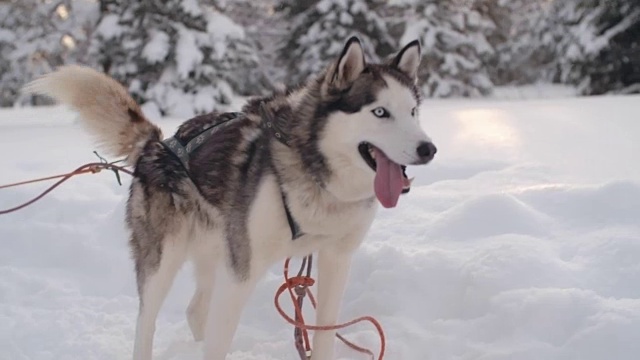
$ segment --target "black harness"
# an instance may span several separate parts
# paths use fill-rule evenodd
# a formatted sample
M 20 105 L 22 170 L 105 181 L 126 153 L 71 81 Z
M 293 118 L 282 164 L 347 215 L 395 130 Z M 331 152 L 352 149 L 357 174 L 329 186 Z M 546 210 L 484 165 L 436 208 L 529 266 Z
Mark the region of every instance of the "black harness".
M 211 126 L 207 128 L 184 144 L 174 136 L 163 140 L 162 143 L 181 163 L 185 170 L 189 173 L 189 158 L 191 153 L 222 129 L 245 114 L 239 112 L 227 113 L 228 118 L 222 122 Z M 274 121 L 274 117 L 269 114 L 263 104 L 260 108 L 262 117 L 261 127 L 268 133 L 275 137 L 279 142 L 289 147 L 289 139 L 285 132 L 282 131 L 277 121 Z M 289 227 L 290 227 L 293 241 L 294 240 L 304 235 L 299 226 L 292 215 L 288 205 L 285 193 L 280 189 L 284 208 Z

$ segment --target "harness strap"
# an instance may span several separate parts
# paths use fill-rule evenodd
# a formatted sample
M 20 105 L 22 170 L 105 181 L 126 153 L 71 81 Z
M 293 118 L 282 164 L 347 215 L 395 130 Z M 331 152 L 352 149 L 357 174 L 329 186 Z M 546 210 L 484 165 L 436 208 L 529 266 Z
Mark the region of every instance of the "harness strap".
M 285 120 L 278 116 L 262 102 L 259 107 L 259 110 L 262 121 L 261 122 L 261 126 L 264 131 L 274 137 L 279 142 L 287 147 L 291 146 L 290 138 L 287 133 L 283 128 L 283 121 Z M 299 226 L 291 214 L 284 192 L 281 190 L 284 207 L 288 223 L 291 230 L 293 240 L 294 240 L 304 235 Z
M 293 217 L 290 211 L 289 207 L 287 203 L 285 194 L 282 192 L 282 198 L 284 206 L 285 213 L 287 218 L 288 224 L 290 228 L 292 235 L 292 239 L 295 240 L 305 234 L 301 231 L 301 230 L 298 224 Z
M 189 170 L 189 154 L 184 146 L 180 142 L 179 140 L 174 137 L 169 138 L 162 141 L 162 142 L 180 161 L 185 170 Z
M 274 114 L 272 110 L 268 109 L 263 101 L 260 105 L 259 109 L 262 120 L 261 125 L 264 131 L 268 133 L 285 146 L 290 147 L 291 143 L 288 133 L 283 129 L 283 125 L 282 123 L 284 120 Z
M 225 126 L 242 115 L 242 113 L 236 112 L 226 113 L 227 119 L 217 124 L 215 124 L 203 130 L 184 145 L 174 136 L 161 141 L 170 151 L 176 155 L 181 162 L 184 168 L 187 170 L 189 169 L 189 155 L 199 147 L 210 137 L 215 133 L 221 130 L 221 127 Z
M 222 129 L 219 128 L 225 126 L 242 115 L 244 113 L 236 112 L 225 114 L 229 117 L 227 120 L 211 126 L 207 128 L 190 140 L 184 145 L 174 136 L 166 139 L 161 142 L 181 163 L 185 170 L 189 173 L 189 160 L 190 154 L 208 140 L 213 135 Z M 284 192 L 281 189 L 282 200 L 288 224 L 292 235 L 292 239 L 294 240 L 304 235 L 298 224 L 293 217 L 289 208 Z M 270 131 L 276 138 L 280 142 L 288 146 L 288 142 L 281 136 L 279 136 L 279 132 L 274 133 Z M 264 116 L 268 116 L 263 106 L 261 106 L 261 111 L 263 115 L 263 120 L 265 120 Z M 273 124 L 269 116 L 265 122 Z M 263 125 L 263 128 L 270 128 L 272 127 Z

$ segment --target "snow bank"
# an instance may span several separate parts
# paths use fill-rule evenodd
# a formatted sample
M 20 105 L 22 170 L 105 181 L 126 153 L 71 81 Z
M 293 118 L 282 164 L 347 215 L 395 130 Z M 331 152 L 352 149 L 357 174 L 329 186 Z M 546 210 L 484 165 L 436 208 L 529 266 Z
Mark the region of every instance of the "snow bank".
M 430 167 L 409 169 L 417 184 L 395 210 L 381 210 L 363 248 L 356 255 L 341 320 L 371 313 L 383 323 L 388 339 L 388 359 L 578 360 L 636 359 L 640 351 L 640 286 L 640 224 L 636 218 L 640 202 L 640 168 L 635 166 L 640 149 L 636 136 L 640 127 L 635 117 L 639 110 L 639 97 L 522 101 L 427 101 L 422 110 L 423 124 L 439 147 L 438 157 Z M 119 359 L 130 358 L 137 306 L 134 278 L 122 222 L 127 180 L 121 188 L 109 173 L 75 178 L 36 205 L 13 215 L 0 217 L 0 343 L 3 359 Z M 0 183 L 66 171 L 93 158 L 93 147 L 70 113 L 58 107 L 47 109 L 8 110 L 0 112 L 0 150 L 11 156 L 0 157 Z M 272 296 L 281 281 L 279 264 L 261 281 L 244 313 L 229 360 L 296 360 L 289 328 L 272 307 Z M 184 314 L 193 289 L 188 266 L 180 274 L 158 319 L 155 350 L 158 359 L 200 359 L 200 345 L 192 342 Z M 0 191 L 0 208 L 16 204 L 43 188 L 43 184 Z M 348 337 L 377 350 L 376 332 L 364 324 L 345 331 Z M 159 123 L 167 135 L 180 123 L 175 119 L 162 119 Z M 340 359 L 365 359 L 338 345 Z

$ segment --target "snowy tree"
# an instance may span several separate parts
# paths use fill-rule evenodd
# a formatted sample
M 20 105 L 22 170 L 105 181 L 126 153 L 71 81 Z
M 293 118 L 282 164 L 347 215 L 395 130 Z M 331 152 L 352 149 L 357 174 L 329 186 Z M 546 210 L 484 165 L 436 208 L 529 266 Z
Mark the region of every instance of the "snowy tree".
M 80 62 L 83 60 L 85 45 L 97 18 L 97 8 L 94 2 L 82 0 L 61 0 L 57 1 L 35 0 L 13 0 L 0 3 L 0 82 L 2 86 L 0 93 L 0 106 L 10 106 L 16 104 L 31 104 L 48 103 L 47 99 L 38 96 L 22 95 L 19 90 L 27 82 L 64 64 Z
M 385 57 L 395 50 L 395 41 L 389 34 L 385 22 L 370 6 L 375 2 L 362 0 L 343 0 L 297 1 L 283 7 L 287 12 L 286 21 L 291 23 L 290 35 L 280 51 L 280 56 L 289 72 L 286 79 L 287 83 L 297 83 L 305 80 L 312 74 L 323 70 L 329 61 L 339 56 L 346 40 L 351 36 L 358 36 L 370 61 L 378 61 L 381 57 Z
M 281 0 L 276 3 L 277 11 L 286 13 L 290 16 L 295 16 L 301 14 L 317 5 L 321 0 Z
M 571 66 L 563 73 L 565 81 L 576 84 L 582 93 L 588 95 L 612 92 L 623 93 L 640 93 L 640 2 L 633 0 L 612 0 L 605 2 L 590 0 L 577 0 L 573 2 L 574 12 L 580 15 L 576 22 L 572 23 L 570 27 L 570 33 L 574 39 L 574 52 L 569 60 Z
M 567 4 L 569 0 L 563 2 L 539 0 L 479 0 L 496 25 L 496 30 L 488 40 L 496 50 L 488 68 L 491 78 L 496 85 L 519 85 L 540 82 L 550 82 L 557 81 L 562 64 L 567 58 L 565 53 L 572 42 L 571 38 L 567 32 L 566 23 L 563 19 L 569 13 Z
M 487 66 L 488 74 L 492 82 L 496 85 L 503 85 L 512 83 L 521 76 L 519 70 L 514 70 L 517 66 L 516 58 L 521 55 L 521 51 L 512 51 L 512 48 L 531 43 L 530 35 L 526 40 L 522 40 L 528 34 L 519 34 L 515 37 L 515 30 L 516 20 L 520 14 L 519 10 L 524 8 L 526 4 L 533 4 L 538 0 L 478 0 L 474 2 L 474 7 L 482 16 L 494 23 L 494 27 L 485 29 L 485 36 L 494 51 L 484 55 L 484 61 Z M 531 14 L 530 21 L 535 14 Z
M 575 85 L 585 94 L 604 93 L 614 89 L 625 91 L 632 90 L 639 81 L 632 76 L 640 65 L 635 60 L 639 52 L 637 39 L 640 26 L 640 3 L 632 0 L 616 0 L 604 2 L 596 0 L 533 1 L 527 0 L 500 0 L 491 4 L 491 11 L 509 15 L 498 17 L 497 27 L 505 36 L 494 44 L 496 51 L 495 63 L 489 68 L 492 78 L 497 84 L 525 84 L 537 82 L 556 83 Z
M 236 22 L 243 27 L 248 39 L 255 47 L 260 59 L 259 67 L 261 72 L 265 75 L 268 80 L 269 87 L 280 86 L 284 80 L 287 70 L 278 60 L 278 50 L 282 44 L 289 32 L 289 23 L 283 19 L 282 4 L 277 0 L 263 0 L 259 1 L 251 0 L 227 0 L 222 4 L 218 4 L 217 7 Z M 298 6 L 306 1 L 296 1 L 294 5 Z
M 259 59 L 254 48 L 246 37 L 244 29 L 212 6 L 206 6 L 197 0 L 146 0 L 131 2 L 123 0 L 104 0 L 104 14 L 96 30 L 92 52 L 104 71 L 128 86 L 131 93 L 139 101 L 159 110 L 161 114 L 186 117 L 219 109 L 225 109 L 235 94 L 248 95 L 258 94 L 268 86 L 267 82 L 258 65 Z
M 423 59 L 419 74 L 419 78 L 427 95 L 434 97 L 479 96 L 488 94 L 493 86 L 489 76 L 485 59 L 495 51 L 488 40 L 486 34 L 496 25 L 476 8 L 473 1 L 437 0 L 439 1 L 413 1 L 403 4 L 407 18 L 407 26 L 401 39 L 400 43 L 407 43 L 414 39 L 419 39 L 423 47 Z

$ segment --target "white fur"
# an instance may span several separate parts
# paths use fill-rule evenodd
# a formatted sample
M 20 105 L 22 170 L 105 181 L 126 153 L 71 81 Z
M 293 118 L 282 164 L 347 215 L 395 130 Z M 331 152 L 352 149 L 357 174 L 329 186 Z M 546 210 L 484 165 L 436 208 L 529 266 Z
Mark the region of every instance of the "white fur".
M 375 102 L 363 107 L 357 114 L 334 113 L 330 118 L 325 130 L 325 134 L 320 143 L 320 147 L 330 161 L 331 166 L 334 171 L 334 181 L 330 182 L 328 188 L 333 194 L 342 199 L 353 201 L 373 196 L 373 189 L 371 185 L 375 174 L 363 160 L 358 152 L 353 150 L 362 142 L 369 142 L 381 150 L 393 161 L 405 165 L 415 163 L 420 160 L 417 153 L 417 148 L 421 142 L 431 141 L 419 124 L 417 110 L 412 117 L 412 110 L 418 106 L 417 102 L 409 89 L 390 76 L 383 76 L 388 86 L 381 90 Z M 391 118 L 377 118 L 371 111 L 380 106 L 384 107 L 391 113 Z
M 218 266 L 214 283 L 215 285 L 206 322 L 204 349 L 204 354 L 203 359 L 214 360 L 220 360 L 225 359 L 230 347 L 243 309 L 251 293 L 260 277 L 254 276 L 242 282 L 238 282 L 231 273 L 231 269 L 227 266 Z
M 186 229 L 182 229 L 177 235 L 168 240 L 158 270 L 148 278 L 142 291 L 141 302 L 137 321 L 136 332 L 133 355 L 133 359 L 152 359 L 152 354 L 153 337 L 155 330 L 155 324 L 158 313 L 174 280 L 176 274 L 184 262 L 187 254 L 187 242 L 181 241 L 185 236 Z

